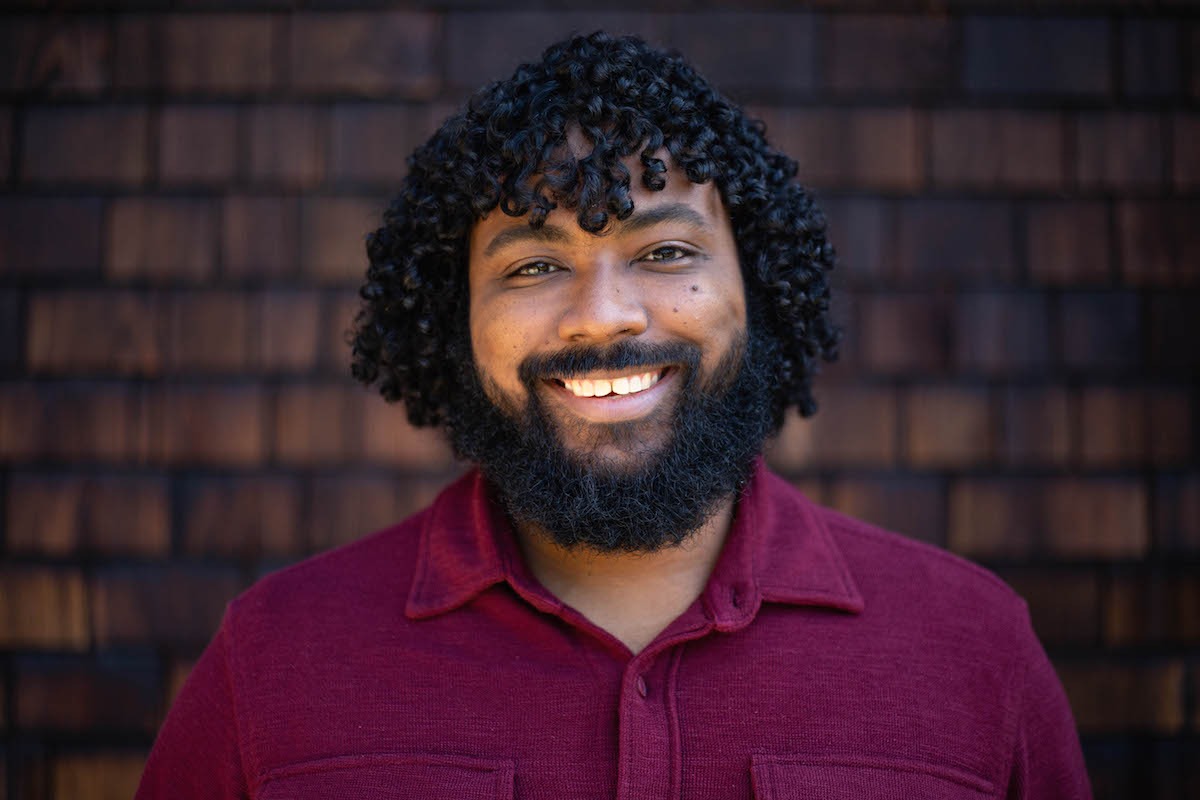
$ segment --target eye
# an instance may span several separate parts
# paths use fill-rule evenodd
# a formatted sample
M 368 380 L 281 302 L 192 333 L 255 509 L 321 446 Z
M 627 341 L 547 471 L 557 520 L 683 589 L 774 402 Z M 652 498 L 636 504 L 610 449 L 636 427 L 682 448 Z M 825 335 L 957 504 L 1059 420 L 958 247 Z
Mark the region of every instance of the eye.
M 656 263 L 668 263 L 685 259 L 694 254 L 691 250 L 678 245 L 663 245 L 655 248 L 643 256 L 641 260 Z
M 561 269 L 558 265 L 552 263 L 544 260 L 535 260 L 520 265 L 509 273 L 509 277 L 538 277 L 550 274 Z

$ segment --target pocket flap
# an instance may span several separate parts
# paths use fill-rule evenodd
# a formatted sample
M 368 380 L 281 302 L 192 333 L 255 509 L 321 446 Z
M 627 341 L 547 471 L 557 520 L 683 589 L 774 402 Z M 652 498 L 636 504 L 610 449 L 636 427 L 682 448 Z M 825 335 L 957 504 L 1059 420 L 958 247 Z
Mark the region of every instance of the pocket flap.
M 789 800 L 815 797 L 824 800 L 881 800 L 919 798 L 923 800 L 981 800 L 994 794 L 991 783 L 975 775 L 949 767 L 904 760 L 875 757 L 779 755 L 753 755 L 751 766 L 755 800 Z
M 259 796 L 265 800 L 319 800 L 342 796 L 380 798 L 427 798 L 431 800 L 509 800 L 513 797 L 514 765 L 509 761 L 430 754 L 370 754 L 337 757 L 300 763 L 270 771 L 261 784 Z

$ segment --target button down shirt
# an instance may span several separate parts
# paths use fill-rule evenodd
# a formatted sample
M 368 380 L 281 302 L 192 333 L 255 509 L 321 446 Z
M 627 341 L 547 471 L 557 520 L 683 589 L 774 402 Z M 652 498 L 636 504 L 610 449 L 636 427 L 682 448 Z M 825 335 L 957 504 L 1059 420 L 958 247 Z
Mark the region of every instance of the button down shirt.
M 442 493 L 431 507 L 393 528 L 267 577 L 236 601 L 174 704 L 150 758 L 138 798 L 207 798 L 687 798 L 1082 798 L 1090 796 L 1076 733 L 1060 685 L 1030 627 L 1025 606 L 999 579 L 961 559 L 818 507 L 760 465 L 737 509 L 725 546 L 701 597 L 637 655 L 544 589 L 527 570 L 511 528 L 485 480 L 473 471 Z

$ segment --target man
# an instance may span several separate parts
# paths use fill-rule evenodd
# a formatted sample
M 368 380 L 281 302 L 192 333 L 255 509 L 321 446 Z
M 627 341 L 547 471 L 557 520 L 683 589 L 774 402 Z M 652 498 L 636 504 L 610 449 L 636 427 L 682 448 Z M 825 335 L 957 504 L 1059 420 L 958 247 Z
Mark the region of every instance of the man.
M 1020 600 L 995 577 L 957 558 L 817 507 L 763 467 L 759 453 L 790 407 L 812 415 L 811 381 L 820 358 L 833 358 L 838 335 L 828 316 L 828 272 L 834 261 L 820 214 L 794 180 L 795 164 L 766 145 L 762 131 L 679 59 L 630 40 L 598 34 L 566 40 L 479 94 L 413 155 L 403 188 L 368 243 L 370 263 L 354 344 L 354 375 L 405 406 L 412 423 L 442 426 L 459 454 L 479 465 L 419 514 L 391 529 L 270 576 L 233 603 L 162 728 L 139 797 L 701 798 L 1086 797 L 1090 794 L 1069 709 Z

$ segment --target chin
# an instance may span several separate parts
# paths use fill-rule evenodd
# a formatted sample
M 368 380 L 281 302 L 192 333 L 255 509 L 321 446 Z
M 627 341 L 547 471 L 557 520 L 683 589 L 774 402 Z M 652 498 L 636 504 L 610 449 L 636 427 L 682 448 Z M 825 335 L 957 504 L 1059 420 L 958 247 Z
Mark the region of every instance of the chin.
M 568 446 L 564 448 L 570 457 L 578 466 L 591 472 L 602 473 L 614 476 L 630 476 L 645 468 L 649 460 L 661 451 L 661 448 L 644 448 L 636 453 L 613 445 L 601 445 L 581 452 L 576 448 Z
M 580 467 L 604 471 L 610 474 L 632 474 L 659 456 L 668 448 L 675 433 L 670 414 L 656 414 L 651 418 L 619 423 L 579 423 L 570 425 L 554 424 L 554 437 L 562 451 Z

